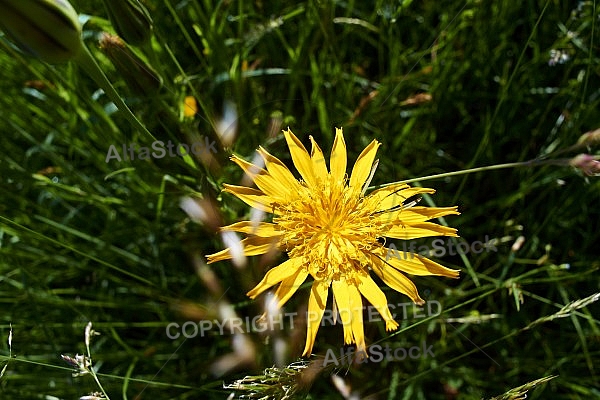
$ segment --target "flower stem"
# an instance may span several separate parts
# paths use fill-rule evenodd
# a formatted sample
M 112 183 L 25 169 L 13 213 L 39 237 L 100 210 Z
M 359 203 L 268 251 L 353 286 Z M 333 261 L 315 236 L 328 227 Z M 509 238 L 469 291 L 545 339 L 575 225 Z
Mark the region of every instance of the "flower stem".
M 96 383 L 106 399 L 110 400 L 110 398 L 100 382 L 96 373 L 96 372 L 91 364 L 88 368 L 88 371 L 92 376 L 96 382 Z M 89 344 L 86 343 L 87 353 L 89 359 L 92 360 Z
M 552 163 L 551 160 L 544 160 L 535 159 L 527 161 L 507 163 L 473 168 L 437 174 L 404 180 L 399 181 L 377 186 L 374 188 L 381 188 L 401 183 L 409 183 L 435 179 L 463 175 L 472 173 L 485 171 L 519 167 L 530 166 Z
M 152 134 L 147 129 L 135 116 L 116 91 L 113 86 L 99 66 L 86 46 L 82 42 L 82 49 L 74 60 L 96 83 L 107 95 L 115 104 L 119 110 L 123 112 L 125 116 L 135 129 L 136 127 L 147 135 L 154 141 L 156 140 Z

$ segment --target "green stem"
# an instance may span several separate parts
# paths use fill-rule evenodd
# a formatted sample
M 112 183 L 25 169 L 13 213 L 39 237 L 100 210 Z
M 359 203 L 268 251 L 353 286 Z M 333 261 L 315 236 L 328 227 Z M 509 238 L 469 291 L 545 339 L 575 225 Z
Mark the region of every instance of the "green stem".
M 110 398 L 100 382 L 100 381 L 92 365 L 90 365 L 87 369 L 88 369 L 88 371 L 92 376 L 101 391 L 104 395 L 104 397 L 108 400 L 110 400 Z M 87 347 L 88 356 L 89 360 L 92 360 L 90 351 L 89 346 L 85 346 Z
M 125 116 L 135 129 L 136 128 L 148 135 L 153 141 L 157 141 L 154 137 L 140 121 L 135 116 L 116 91 L 111 83 L 101 69 L 86 46 L 82 42 L 82 49 L 74 60 L 96 83 L 107 95 L 115 104 L 119 110 L 123 112 Z
M 516 162 L 473 168 L 450 172 L 431 175 L 423 177 L 408 179 L 377 186 L 374 188 L 381 188 L 401 183 L 409 183 L 434 179 L 463 175 L 478 172 L 510 168 L 529 166 L 534 166 L 544 164 L 554 163 L 553 160 L 541 160 L 535 159 L 522 162 Z

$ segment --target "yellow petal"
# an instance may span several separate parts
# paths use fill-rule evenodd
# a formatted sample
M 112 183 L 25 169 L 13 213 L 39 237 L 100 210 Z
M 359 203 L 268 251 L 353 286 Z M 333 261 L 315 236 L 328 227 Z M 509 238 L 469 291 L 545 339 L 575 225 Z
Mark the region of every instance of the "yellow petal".
M 425 216 L 429 219 L 436 218 L 443 216 L 454 214 L 455 215 L 459 215 L 458 208 L 457 206 L 449 207 L 426 207 L 416 206 L 409 209 L 405 210 L 406 211 L 424 216 Z
M 369 275 L 359 276 L 359 283 L 358 288 L 361 294 L 366 298 L 369 303 L 373 305 L 384 319 L 386 323 L 386 329 L 388 331 L 397 329 L 398 324 L 394 319 L 389 309 L 386 296 Z
M 424 301 L 419 295 L 416 287 L 413 282 L 397 270 L 389 267 L 381 260 L 375 256 L 371 257 L 373 271 L 389 286 L 393 289 L 408 296 L 415 303 L 420 305 L 425 303 Z
M 343 327 L 344 335 L 344 343 L 347 344 L 353 343 L 352 324 L 352 317 L 353 315 L 349 299 L 349 284 L 344 280 L 333 280 L 332 285 L 333 297 L 340 315 Z
M 371 172 L 371 168 L 373 164 L 377 150 L 380 145 L 381 144 L 374 139 L 360 154 L 354 166 L 350 177 L 349 186 L 356 191 L 360 192 Z
M 277 229 L 277 224 L 270 223 L 266 222 L 259 222 L 257 225 L 250 221 L 241 221 L 236 223 L 226 226 L 220 228 L 221 231 L 231 231 L 249 234 L 250 235 L 254 235 L 262 237 L 275 237 L 279 236 L 283 233 Z
M 388 188 L 379 189 L 368 196 L 373 196 L 373 203 L 371 203 L 377 212 L 391 209 L 391 208 L 399 206 L 403 204 L 405 200 L 416 195 L 425 193 L 430 194 L 434 193 L 435 189 L 414 187 L 407 187 L 403 188 L 400 188 L 396 191 L 390 193 L 386 192 L 378 192 Z M 387 194 L 384 197 L 383 194 Z
M 386 199 L 391 196 L 395 196 L 399 192 L 410 187 L 406 184 L 400 182 L 399 184 L 395 184 L 384 187 L 373 191 L 369 193 L 367 197 L 368 201 L 369 201 L 376 205 L 380 203 Z
M 398 215 L 398 219 L 407 224 L 422 222 L 432 219 L 441 217 L 449 215 L 459 215 L 456 205 L 455 207 L 413 207 L 400 211 Z
M 308 272 L 303 268 L 298 268 L 297 272 L 293 275 L 283 280 L 276 291 L 275 296 L 278 300 L 278 308 L 281 308 L 297 290 L 301 286 L 308 276 Z
M 346 147 L 343 135 L 343 132 L 341 128 L 336 128 L 336 134 L 330 158 L 330 167 L 331 175 L 335 182 L 342 182 L 344 178 L 346 173 L 347 163 L 347 154 Z
M 317 182 L 312 167 L 312 161 L 309 154 L 304 146 L 292 132 L 289 129 L 283 132 L 291 154 L 294 165 L 302 177 L 309 187 L 315 187 Z
M 350 307 L 353 313 L 352 316 L 352 331 L 355 344 L 356 342 L 357 353 L 361 353 L 366 356 L 366 347 L 364 334 L 362 300 L 360 293 L 356 285 L 349 285 L 349 299 Z
M 261 156 L 265 162 L 265 165 L 269 174 L 283 185 L 287 186 L 292 193 L 296 188 L 300 186 L 298 180 L 294 176 L 289 170 L 286 165 L 277 158 L 268 153 L 263 147 L 259 147 L 258 152 Z
M 244 255 L 249 256 L 259 255 L 267 253 L 277 247 L 278 241 L 271 238 L 251 237 L 242 240 L 241 244 L 244 250 Z M 208 264 L 233 258 L 232 251 L 228 248 L 216 253 L 206 256 Z
M 257 209 L 267 212 L 272 213 L 276 213 L 273 205 L 274 201 L 271 197 L 266 195 L 262 191 L 251 188 L 239 186 L 234 185 L 224 184 L 224 191 L 232 194 L 250 206 Z
M 383 253 L 380 257 L 385 260 L 385 263 L 401 271 L 412 275 L 423 276 L 431 275 L 442 276 L 453 278 L 458 278 L 460 271 L 445 267 L 425 257 L 418 254 L 407 252 L 398 252 L 384 248 Z
M 243 169 L 246 174 L 252 179 L 259 189 L 267 195 L 275 198 L 286 199 L 289 195 L 289 187 L 283 184 L 272 177 L 270 175 L 267 171 L 252 164 L 234 155 L 230 159 Z
M 318 145 L 314 140 L 312 136 L 309 136 L 312 144 L 311 155 L 312 167 L 317 179 L 323 181 L 328 177 L 328 173 L 324 156 L 322 151 Z
M 381 213 L 376 216 L 375 221 L 383 224 L 404 225 L 410 225 L 424 222 L 430 219 L 437 218 L 449 215 L 457 215 L 461 214 L 457 211 L 457 207 L 445 207 L 441 208 L 433 207 L 412 207 L 410 208 L 402 209 L 395 211 Z
M 314 345 L 316 336 L 326 305 L 328 293 L 329 282 L 325 281 L 315 281 L 312 286 L 308 304 L 307 329 L 307 335 L 305 348 L 303 352 L 303 356 L 310 354 Z
M 349 282 L 343 279 L 332 282 L 332 287 L 337 307 L 341 317 L 344 330 L 344 340 L 346 344 L 357 343 L 357 352 L 362 352 L 366 355 L 366 349 L 364 336 L 363 319 L 363 310 L 362 299 L 359 291 L 355 284 Z
M 260 294 L 271 287 L 283 281 L 297 273 L 300 269 L 302 265 L 300 258 L 292 258 L 273 268 L 268 271 L 263 278 L 260 283 L 247 293 L 247 296 L 253 299 Z
M 403 225 L 402 221 L 397 221 L 395 226 L 393 226 L 382 235 L 386 237 L 398 239 L 407 240 L 424 237 L 439 236 L 447 236 L 458 237 L 456 229 L 429 222 L 424 222 L 411 225 Z

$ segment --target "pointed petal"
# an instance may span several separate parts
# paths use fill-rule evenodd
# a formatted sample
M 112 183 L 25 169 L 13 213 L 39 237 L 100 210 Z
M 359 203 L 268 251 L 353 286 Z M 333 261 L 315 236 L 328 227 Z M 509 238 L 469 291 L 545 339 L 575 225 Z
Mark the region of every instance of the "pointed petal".
M 376 204 L 380 203 L 388 197 L 393 195 L 405 189 L 409 188 L 408 184 L 401 183 L 397 184 L 393 184 L 370 192 L 366 199 L 368 199 Z
M 429 259 L 418 254 L 407 252 L 398 252 L 392 249 L 384 248 L 379 257 L 388 265 L 398 270 L 412 275 L 423 276 L 433 275 L 438 276 L 443 276 L 453 278 L 458 278 L 460 271 L 448 268 Z
M 370 196 L 374 196 L 371 204 L 377 212 L 384 211 L 402 205 L 405 200 L 416 195 L 425 193 L 432 194 L 436 191 L 430 188 L 409 187 L 405 187 L 392 192 L 382 191 L 387 188 L 379 189 L 369 195 Z
M 360 292 L 377 310 L 384 319 L 386 323 L 386 330 L 388 331 L 397 329 L 398 324 L 394 319 L 389 309 L 386 296 L 369 275 L 359 276 L 359 284 L 358 288 Z
M 307 328 L 307 335 L 305 348 L 302 355 L 310 355 L 315 342 L 316 336 L 326 305 L 328 293 L 329 282 L 325 281 L 315 281 L 312 286 L 308 305 Z
M 289 170 L 286 165 L 277 158 L 268 153 L 263 147 L 259 147 L 258 151 L 264 160 L 267 170 L 272 177 L 283 184 L 288 187 L 291 192 L 295 191 L 300 185 L 298 181 L 294 176 Z
M 346 173 L 347 163 L 347 152 L 342 129 L 340 128 L 336 128 L 336 134 L 330 158 L 330 167 L 331 175 L 335 182 L 342 182 L 344 178 Z
M 312 167 L 312 161 L 309 154 L 304 146 L 292 132 L 289 129 L 283 132 L 291 154 L 294 165 L 306 183 L 310 187 L 315 187 L 317 182 Z
M 363 316 L 363 309 L 362 298 L 358 289 L 354 283 L 349 286 L 349 298 L 350 308 L 352 311 L 352 330 L 353 338 L 357 348 L 356 353 L 362 353 L 367 357 L 364 333 Z
M 402 221 L 393 222 L 398 225 L 393 226 L 382 235 L 386 237 L 398 239 L 407 240 L 424 237 L 439 236 L 445 236 L 458 237 L 456 229 L 429 222 L 425 222 L 409 225 L 404 225 Z
M 328 173 L 324 156 L 322 151 L 311 135 L 310 138 L 312 145 L 311 154 L 311 158 L 313 170 L 317 179 L 323 181 L 328 177 Z
M 264 194 L 259 190 L 251 188 L 246 187 L 227 184 L 224 184 L 224 188 L 223 191 L 232 194 L 250 206 L 263 211 L 271 213 L 275 213 L 274 207 L 271 204 L 275 202 L 271 197 Z
M 241 221 L 236 223 L 226 226 L 220 228 L 221 231 L 232 231 L 236 232 L 245 233 L 249 235 L 253 235 L 263 237 L 278 237 L 283 233 L 277 229 L 278 225 L 276 224 L 265 222 L 259 222 L 257 225 L 250 221 Z
M 292 258 L 269 270 L 258 284 L 251 290 L 247 294 L 247 296 L 253 299 L 266 290 L 275 285 L 283 281 L 297 273 L 302 268 L 302 259 L 298 258 Z
M 377 150 L 380 145 L 379 141 L 373 140 L 360 154 L 353 168 L 350 179 L 349 184 L 354 190 L 360 192 L 371 172 L 371 168 L 375 158 Z
M 371 256 L 372 266 L 374 272 L 389 286 L 393 289 L 408 296 L 415 303 L 420 305 L 424 304 L 424 300 L 419 296 L 418 291 L 413 282 L 397 270 L 389 267 L 381 260 L 375 256 Z
M 289 277 L 282 281 L 277 290 L 275 296 L 278 300 L 278 308 L 282 307 L 304 282 L 308 276 L 308 272 L 303 269 L 305 268 L 298 268 L 297 272 L 293 275 Z
M 363 317 L 363 307 L 361 295 L 356 285 L 343 279 L 332 282 L 332 287 L 339 314 L 340 314 L 344 330 L 344 338 L 345 344 L 357 343 L 357 352 L 362 352 L 366 354 L 366 349 L 364 336 Z
M 448 215 L 460 215 L 460 213 L 457 206 L 449 207 L 426 207 L 416 206 L 404 211 L 420 215 L 428 218 L 426 219 L 431 219 L 440 217 Z
M 449 215 L 457 215 L 461 214 L 457 211 L 457 207 L 444 207 L 440 208 L 436 207 L 414 207 L 402 209 L 396 211 L 384 212 L 377 214 L 374 221 L 388 225 L 411 225 L 424 222 L 430 219 L 437 218 Z
M 386 214 L 393 220 L 397 219 L 404 224 L 413 224 L 427 221 L 428 220 L 449 215 L 459 215 L 456 205 L 455 207 L 413 207 L 389 213 L 382 213 L 379 219 L 384 219 Z
M 289 196 L 290 192 L 289 187 L 273 178 L 267 171 L 252 164 L 234 155 L 230 159 L 244 170 L 244 171 L 254 182 L 263 193 L 274 199 L 276 198 L 285 199 Z
M 353 343 L 352 324 L 351 326 L 352 318 L 352 311 L 349 300 L 349 284 L 344 280 L 334 280 L 332 283 L 332 291 L 337 310 L 341 318 L 344 334 L 344 343 L 349 344 Z
M 252 256 L 264 254 L 278 247 L 278 240 L 272 238 L 250 237 L 244 239 L 241 241 L 244 251 L 244 255 L 248 256 Z M 216 253 L 206 256 L 208 264 L 233 258 L 230 248 L 228 248 Z

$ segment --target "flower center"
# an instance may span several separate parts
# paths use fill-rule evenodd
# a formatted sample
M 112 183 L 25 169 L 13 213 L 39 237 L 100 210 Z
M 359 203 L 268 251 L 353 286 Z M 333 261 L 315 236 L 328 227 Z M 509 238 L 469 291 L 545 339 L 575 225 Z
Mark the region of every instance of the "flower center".
M 353 280 L 357 273 L 364 274 L 367 270 L 367 257 L 363 254 L 377 245 L 378 229 L 371 216 L 372 210 L 366 208 L 362 197 L 352 192 L 344 183 L 332 182 L 331 177 L 314 189 L 303 186 L 296 200 L 284 206 L 280 206 L 277 213 L 279 217 L 273 219 L 284 232 L 281 242 L 291 258 L 296 257 L 303 257 L 305 266 L 314 279 L 331 281 L 340 279 Z

